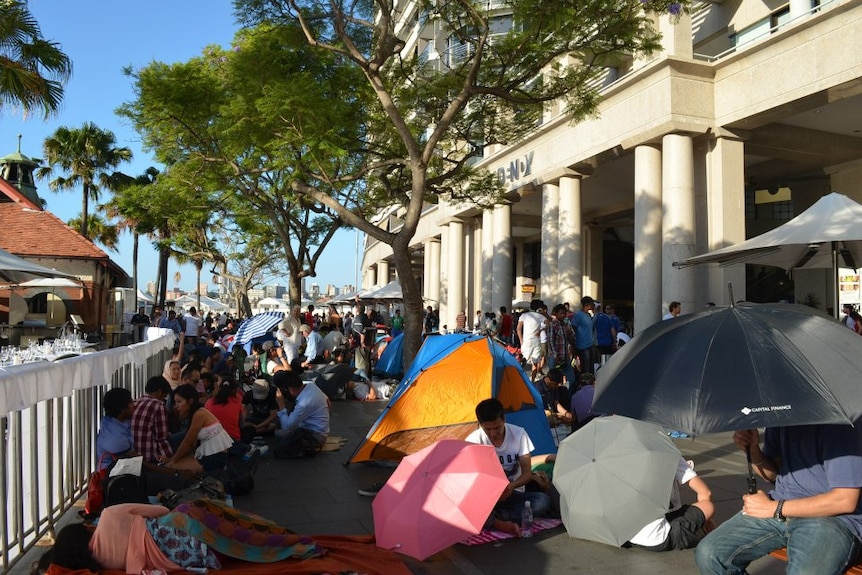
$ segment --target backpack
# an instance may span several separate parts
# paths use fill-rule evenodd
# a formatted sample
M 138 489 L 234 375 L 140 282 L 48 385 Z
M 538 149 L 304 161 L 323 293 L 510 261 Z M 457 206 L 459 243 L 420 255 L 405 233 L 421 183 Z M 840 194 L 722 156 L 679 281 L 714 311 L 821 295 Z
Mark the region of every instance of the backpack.
M 125 503 L 148 503 L 149 499 L 147 493 L 145 475 L 138 476 L 130 474 L 121 474 L 107 479 L 104 494 L 104 507 Z

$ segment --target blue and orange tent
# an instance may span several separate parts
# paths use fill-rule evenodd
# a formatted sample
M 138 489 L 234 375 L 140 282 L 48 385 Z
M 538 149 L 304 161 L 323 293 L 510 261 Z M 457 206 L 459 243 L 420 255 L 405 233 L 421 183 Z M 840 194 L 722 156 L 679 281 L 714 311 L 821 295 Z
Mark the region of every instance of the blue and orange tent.
M 502 346 L 487 336 L 452 334 L 427 338 L 383 412 L 350 458 L 348 463 L 376 460 L 398 460 L 444 438 L 463 439 L 478 427 L 474 409 L 481 400 L 495 397 L 503 403 L 507 422 L 525 428 L 536 448 L 534 454 L 555 453 L 556 449 L 539 394 L 515 358 Z
M 403 333 L 392 338 L 387 344 L 375 366 L 374 374 L 384 377 L 401 377 L 403 374 L 403 364 L 402 360 L 403 350 Z

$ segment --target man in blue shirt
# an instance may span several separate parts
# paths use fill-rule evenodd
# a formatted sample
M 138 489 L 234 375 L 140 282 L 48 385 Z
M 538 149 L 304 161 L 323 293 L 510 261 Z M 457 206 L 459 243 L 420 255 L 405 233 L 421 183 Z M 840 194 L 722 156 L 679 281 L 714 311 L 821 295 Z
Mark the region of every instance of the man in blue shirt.
M 296 371 L 279 371 L 273 377 L 273 382 L 277 389 L 276 394 L 276 400 L 279 409 L 277 413 L 280 427 L 275 433 L 276 438 L 285 442 L 291 440 L 292 436 L 298 433 L 309 433 L 321 447 L 325 444 L 330 428 L 330 405 L 328 397 L 313 383 L 305 384 Z M 295 400 L 294 408 L 288 413 L 285 397 L 285 393 Z
M 702 574 L 743 574 L 751 561 L 782 547 L 787 547 L 789 574 L 841 575 L 855 558 L 862 535 L 862 503 L 859 498 L 862 485 L 862 433 L 857 425 L 812 425 L 766 429 L 762 450 L 759 444 L 759 432 L 755 429 L 735 432 L 734 441 L 742 450 L 749 450 L 753 466 L 759 475 L 775 485 L 768 495 L 762 491 L 744 496 L 742 510 L 706 537 L 696 548 L 696 561 Z
M 160 323 L 158 327 L 166 329 L 172 329 L 178 337 L 183 330 L 182 326 L 177 318 L 175 310 L 169 310 L 167 317 L 163 318 Z
M 131 426 L 131 421 L 134 410 L 134 405 L 131 394 L 128 390 L 121 388 L 113 388 L 106 392 L 103 399 L 103 404 L 105 415 L 101 421 L 96 443 L 97 453 L 100 469 L 104 469 L 112 465 L 117 458 L 136 456 Z
M 581 301 L 582 309 L 575 313 L 572 319 L 573 327 L 575 331 L 575 342 L 576 354 L 579 359 L 581 374 L 586 373 L 595 373 L 594 365 L 593 348 L 595 339 L 594 334 L 593 318 L 590 312 L 594 311 L 595 301 L 589 296 L 584 296 Z

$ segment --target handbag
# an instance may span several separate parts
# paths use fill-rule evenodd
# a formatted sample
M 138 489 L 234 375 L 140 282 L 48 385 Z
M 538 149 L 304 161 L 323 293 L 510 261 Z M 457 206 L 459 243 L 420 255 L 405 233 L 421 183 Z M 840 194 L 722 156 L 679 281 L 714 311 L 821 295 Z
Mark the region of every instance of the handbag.
M 206 477 L 195 484 L 183 489 L 176 491 L 170 490 L 166 490 L 159 494 L 159 499 L 160 503 L 169 509 L 173 509 L 181 503 L 202 499 L 207 499 L 226 500 L 227 496 L 224 485 L 218 480 L 212 477 Z
M 96 518 L 101 512 L 104 506 L 105 489 L 111 466 L 102 469 L 102 464 L 103 458 L 107 455 L 116 460 L 115 456 L 108 452 L 104 452 L 100 457 L 97 466 L 97 470 L 90 475 L 87 485 L 87 498 L 84 511 L 84 517 L 88 519 Z

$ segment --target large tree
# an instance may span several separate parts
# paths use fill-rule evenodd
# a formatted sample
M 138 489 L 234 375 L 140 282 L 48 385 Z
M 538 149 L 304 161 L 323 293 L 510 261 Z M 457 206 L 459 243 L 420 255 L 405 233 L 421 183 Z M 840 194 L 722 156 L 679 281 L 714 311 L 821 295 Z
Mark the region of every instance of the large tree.
M 613 58 L 626 58 L 656 50 L 660 44 L 650 11 L 666 12 L 681 9 L 680 3 L 663 0 L 525 0 L 485 4 L 470 0 L 418 0 L 409 3 L 386 0 L 234 0 L 237 17 L 250 26 L 289 27 L 300 25 L 314 57 L 352 64 L 376 97 L 365 120 L 369 134 L 364 161 L 354 162 L 357 170 L 347 176 L 366 178 L 365 210 L 347 209 L 342 198 L 317 184 L 322 181 L 343 181 L 345 174 L 324 173 L 325 166 L 308 166 L 307 178 L 294 180 L 294 191 L 331 210 L 349 225 L 392 247 L 395 267 L 401 282 L 407 315 L 404 346 L 408 365 L 420 343 L 422 303 L 419 281 L 413 275 L 409 248 L 426 201 L 436 196 L 491 203 L 499 190 L 490 174 L 472 172 L 469 161 L 487 145 L 513 143 L 535 127 L 546 105 L 564 99 L 573 122 L 596 110 L 597 94 L 591 83 Z M 401 227 L 391 231 L 376 224 L 377 207 L 386 204 L 401 206 Z M 439 44 L 404 50 L 416 23 L 434 35 L 447 34 Z M 500 5 L 509 11 L 506 20 L 493 17 Z M 445 50 L 445 58 L 431 56 Z
M 40 108 L 45 118 L 57 112 L 64 94 L 63 86 L 72 74 L 72 62 L 58 44 L 45 39 L 36 20 L 30 12 L 25 2 L 18 0 L 1 0 L 0 5 L 0 111 L 5 105 L 20 106 L 25 114 Z
M 48 165 L 38 170 L 39 177 L 51 177 L 56 170 L 62 174 L 49 181 L 49 187 L 53 192 L 73 191 L 80 186 L 82 193 L 82 206 L 80 232 L 83 236 L 88 237 L 89 200 L 99 201 L 101 189 L 110 190 L 116 186 L 116 180 L 112 177 L 116 168 L 124 162 L 131 160 L 132 152 L 128 147 L 118 147 L 115 135 L 109 130 L 104 130 L 92 123 L 88 122 L 77 128 L 59 127 L 54 134 L 46 139 L 43 145 L 44 160 Z
M 352 173 L 353 148 L 361 144 L 363 100 L 370 91 L 362 90 L 361 75 L 353 68 L 339 65 L 338 58 L 311 57 L 301 29 L 296 26 L 247 30 L 238 35 L 231 50 L 209 46 L 201 57 L 171 65 L 156 62 L 130 73 L 135 83 L 136 99 L 120 107 L 119 113 L 131 119 L 147 147 L 160 159 L 171 162 L 171 173 L 177 184 L 200 189 L 218 206 L 236 211 L 250 209 L 278 235 L 282 262 L 287 266 L 290 298 L 299 304 L 301 278 L 316 275 L 317 260 L 337 229 L 343 226 L 343 220 L 329 208 L 295 194 L 294 185 L 297 179 L 308 181 L 308 165 L 321 166 L 320 174 Z M 359 189 L 354 182 L 335 180 L 315 182 L 340 194 L 349 210 Z M 272 260 L 279 260 L 279 253 L 271 253 Z

